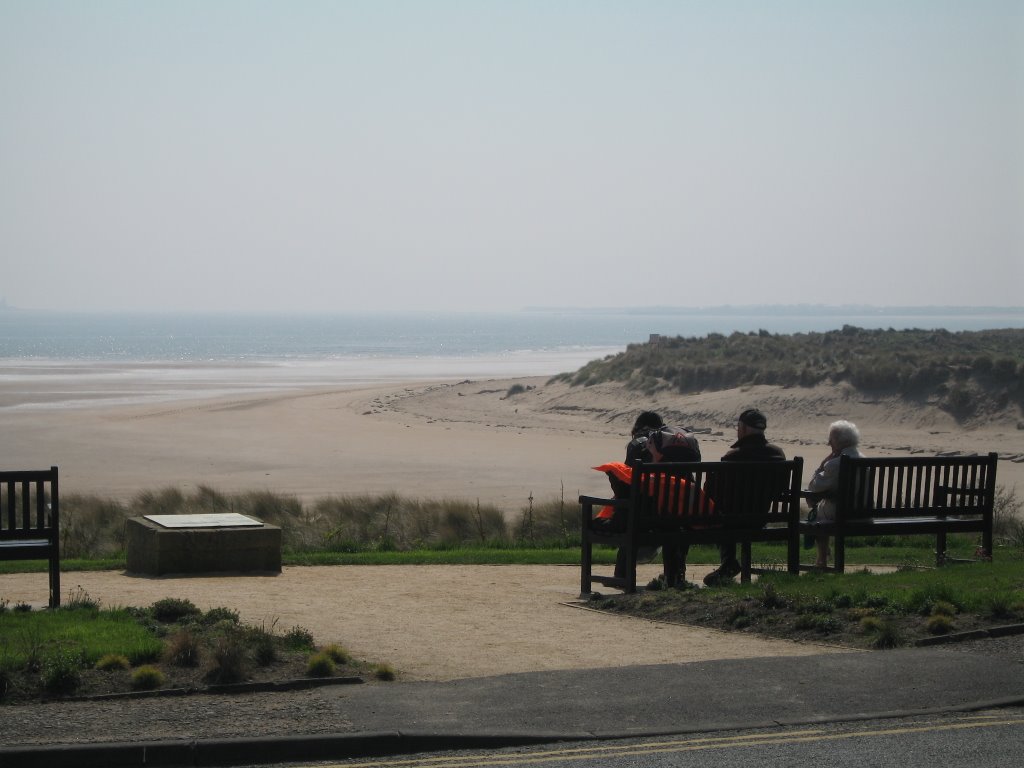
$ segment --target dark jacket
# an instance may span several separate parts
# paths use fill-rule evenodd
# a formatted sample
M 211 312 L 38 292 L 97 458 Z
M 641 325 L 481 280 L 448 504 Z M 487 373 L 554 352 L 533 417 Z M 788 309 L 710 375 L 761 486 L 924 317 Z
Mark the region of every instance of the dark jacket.
M 745 436 L 736 441 L 720 461 L 786 461 L 786 455 L 779 446 L 768 442 L 764 434 L 754 433 Z

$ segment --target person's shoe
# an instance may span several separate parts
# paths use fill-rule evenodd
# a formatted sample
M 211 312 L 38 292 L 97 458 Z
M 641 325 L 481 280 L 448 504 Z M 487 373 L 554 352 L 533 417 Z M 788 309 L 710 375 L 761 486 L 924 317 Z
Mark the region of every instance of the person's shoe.
M 718 586 L 732 581 L 735 576 L 741 572 L 741 567 L 737 561 L 732 560 L 724 563 L 717 569 L 706 576 L 703 581 L 706 586 Z

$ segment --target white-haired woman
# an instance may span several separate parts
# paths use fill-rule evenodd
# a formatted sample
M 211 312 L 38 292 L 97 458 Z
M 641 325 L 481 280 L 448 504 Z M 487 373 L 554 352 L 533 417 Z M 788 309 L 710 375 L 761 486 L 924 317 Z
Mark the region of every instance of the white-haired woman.
M 817 522 L 832 522 L 835 518 L 835 504 L 830 495 L 837 489 L 840 458 L 844 454 L 858 459 L 864 455 L 859 451 L 860 432 L 854 423 L 844 420 L 831 423 L 827 439 L 832 452 L 821 463 L 808 484 L 808 492 L 819 495 L 815 509 Z M 824 536 L 816 536 L 817 552 L 815 567 L 824 568 L 828 566 L 829 548 L 829 536 Z

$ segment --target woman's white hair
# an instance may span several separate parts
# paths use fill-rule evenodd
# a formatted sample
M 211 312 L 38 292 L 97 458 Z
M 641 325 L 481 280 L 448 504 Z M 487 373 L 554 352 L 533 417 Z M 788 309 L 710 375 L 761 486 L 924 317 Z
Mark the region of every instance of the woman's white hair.
M 829 433 L 830 438 L 834 437 L 837 444 L 840 449 L 859 445 L 860 437 L 859 430 L 855 424 L 846 420 L 841 420 L 831 423 Z

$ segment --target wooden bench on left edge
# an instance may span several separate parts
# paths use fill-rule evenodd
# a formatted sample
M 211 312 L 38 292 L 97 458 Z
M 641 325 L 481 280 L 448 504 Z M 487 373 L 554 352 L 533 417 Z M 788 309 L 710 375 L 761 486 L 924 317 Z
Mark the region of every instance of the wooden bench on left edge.
M 633 466 L 629 498 L 615 499 L 580 496 L 582 553 L 581 560 L 581 597 L 588 596 L 594 583 L 631 592 L 636 592 L 636 553 L 639 546 L 674 546 L 680 544 L 719 544 L 732 541 L 740 546 L 741 579 L 749 582 L 751 573 L 763 570 L 754 568 L 751 561 L 751 542 L 786 541 L 786 570 L 794 574 L 799 572 L 800 540 L 798 531 L 803 460 L 798 457 L 788 461 L 766 462 L 699 462 L 648 464 L 637 463 Z M 625 573 L 619 577 L 593 574 L 593 545 L 624 547 L 627 554 Z M 596 512 L 607 506 L 622 510 L 622 524 L 615 529 L 594 523 Z M 670 582 L 674 575 L 665 572 L 666 581 Z
M 49 608 L 58 608 L 60 603 L 60 563 L 58 469 L 54 466 L 47 470 L 0 471 L 0 560 L 47 560 L 49 576 Z

